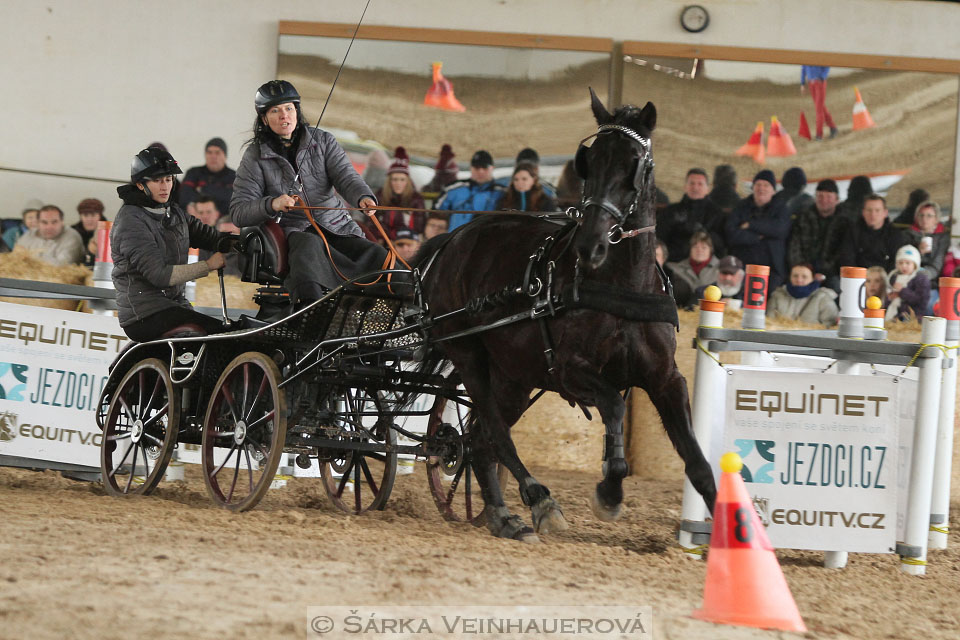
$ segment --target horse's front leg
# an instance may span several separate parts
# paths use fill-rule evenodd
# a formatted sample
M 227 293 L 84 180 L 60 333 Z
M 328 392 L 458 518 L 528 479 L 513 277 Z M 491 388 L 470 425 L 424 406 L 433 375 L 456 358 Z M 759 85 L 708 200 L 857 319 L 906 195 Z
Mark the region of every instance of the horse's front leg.
M 595 516 L 602 521 L 615 521 L 621 516 L 623 497 L 622 481 L 630 472 L 625 457 L 623 431 L 623 422 L 625 414 L 625 402 L 617 391 L 607 388 L 599 394 L 596 405 L 604 424 L 605 429 L 602 474 L 604 478 L 598 483 L 590 501 L 591 508 Z

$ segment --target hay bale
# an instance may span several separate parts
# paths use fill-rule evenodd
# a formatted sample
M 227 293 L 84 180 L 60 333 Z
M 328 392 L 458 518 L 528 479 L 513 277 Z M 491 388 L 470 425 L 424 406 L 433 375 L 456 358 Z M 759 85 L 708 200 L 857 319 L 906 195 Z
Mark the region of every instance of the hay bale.
M 37 258 L 35 254 L 24 249 L 15 247 L 10 253 L 0 254 L 0 274 L 7 278 L 77 285 L 87 284 L 88 278 L 92 279 L 92 272 L 85 267 L 78 265 L 54 266 Z M 83 302 L 75 300 L 66 300 L 8 297 L 0 297 L 0 301 L 35 306 L 68 310 L 77 310 Z

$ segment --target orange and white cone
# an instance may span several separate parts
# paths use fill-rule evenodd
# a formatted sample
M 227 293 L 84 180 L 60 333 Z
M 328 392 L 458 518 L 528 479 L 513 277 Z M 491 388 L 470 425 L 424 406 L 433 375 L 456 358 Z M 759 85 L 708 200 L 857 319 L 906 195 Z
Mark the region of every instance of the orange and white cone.
M 803 111 L 801 111 L 799 124 L 798 137 L 804 138 L 808 140 L 812 140 L 811 134 L 807 120 Z
M 876 126 L 871 116 L 864 103 L 858 88 L 854 87 L 856 97 L 856 101 L 853 107 L 853 130 L 858 130 L 870 128 Z
M 740 473 L 742 462 L 737 453 L 727 453 L 721 459 L 722 473 L 714 511 L 714 519 L 708 556 L 703 606 L 692 614 L 696 618 L 717 623 L 802 632 L 807 631 L 762 524 L 754 509 Z
M 432 63 L 433 83 L 424 98 L 424 105 L 450 111 L 461 112 L 466 111 L 466 108 L 459 102 L 455 96 L 451 82 L 445 78 L 441 72 L 442 65 L 441 61 Z
M 789 135 L 779 122 L 777 116 L 771 116 L 771 125 L 766 148 L 767 155 L 771 157 L 786 157 L 796 155 L 797 151 Z
M 765 164 L 765 152 L 762 140 L 764 129 L 764 124 L 761 120 L 756 126 L 747 143 L 742 146 L 736 151 L 736 155 L 752 157 L 757 164 Z

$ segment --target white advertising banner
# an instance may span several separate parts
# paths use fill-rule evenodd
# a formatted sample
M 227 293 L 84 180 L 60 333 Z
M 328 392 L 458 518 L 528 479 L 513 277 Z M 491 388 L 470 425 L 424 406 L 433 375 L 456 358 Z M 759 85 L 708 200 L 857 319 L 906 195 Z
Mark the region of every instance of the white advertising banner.
M 116 318 L 9 303 L 0 303 L 0 455 L 58 462 L 99 468 L 101 433 L 95 422 L 96 403 L 107 377 L 109 365 L 128 341 Z
M 744 463 L 742 476 L 774 547 L 882 553 L 894 551 L 897 537 L 899 432 L 898 384 L 892 377 L 869 375 L 826 375 L 818 373 L 727 367 L 725 424 L 722 445 L 725 450 L 738 452 Z

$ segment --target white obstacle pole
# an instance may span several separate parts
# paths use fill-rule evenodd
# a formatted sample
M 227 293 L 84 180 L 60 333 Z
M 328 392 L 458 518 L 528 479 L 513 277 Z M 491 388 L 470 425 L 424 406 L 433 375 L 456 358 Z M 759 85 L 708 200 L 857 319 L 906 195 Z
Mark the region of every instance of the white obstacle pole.
M 937 347 L 927 347 L 933 350 L 932 356 L 919 361 L 919 385 L 915 428 L 909 481 L 905 539 L 901 551 L 901 570 L 910 575 L 925 575 L 928 534 L 931 509 L 935 453 L 940 405 L 939 397 L 942 380 L 942 365 L 943 353 Z M 943 318 L 928 317 L 923 317 L 921 339 L 923 345 L 943 345 L 947 321 Z
M 765 330 L 765 321 L 768 293 L 770 266 L 758 265 L 748 264 L 745 268 L 745 276 L 743 290 L 743 311 L 741 325 L 743 329 L 761 331 Z M 743 351 L 741 355 L 741 364 L 755 366 L 769 365 L 773 362 L 760 351 Z
M 943 373 L 940 394 L 940 407 L 934 469 L 934 480 L 931 502 L 930 528 L 928 541 L 929 549 L 946 549 L 948 545 L 950 488 L 951 478 L 957 374 L 957 347 L 960 342 L 960 278 L 939 278 L 940 300 L 938 306 L 938 316 L 946 319 L 945 345 L 948 349 L 945 354 L 950 366 L 943 369 Z
M 841 278 L 840 315 L 837 333 L 838 337 L 845 338 L 862 338 L 864 334 L 864 300 L 866 269 L 859 267 L 841 267 Z M 824 568 L 845 568 L 848 561 L 848 551 L 826 551 L 824 555 Z M 838 361 L 836 365 L 837 375 L 859 375 L 860 367 L 859 363 L 844 361 Z
M 98 288 L 114 289 L 112 278 L 113 265 L 110 241 L 111 221 L 98 221 L 96 234 L 97 242 L 97 253 L 94 266 L 93 275 L 94 286 Z M 111 316 L 115 315 L 113 311 L 106 309 L 105 301 L 91 300 L 89 304 L 92 314 Z
M 705 348 L 697 348 L 692 407 L 692 422 L 696 439 L 705 456 L 710 457 L 713 422 L 718 394 L 724 371 L 715 360 L 716 354 L 705 352 Z M 704 525 L 707 513 L 707 506 L 688 478 L 685 477 L 682 502 L 682 522 L 693 526 Z M 700 300 L 699 328 L 722 328 L 725 303 L 719 300 Z M 694 543 L 694 532 L 681 529 L 679 535 L 679 543 L 686 558 L 702 559 L 702 546 Z

